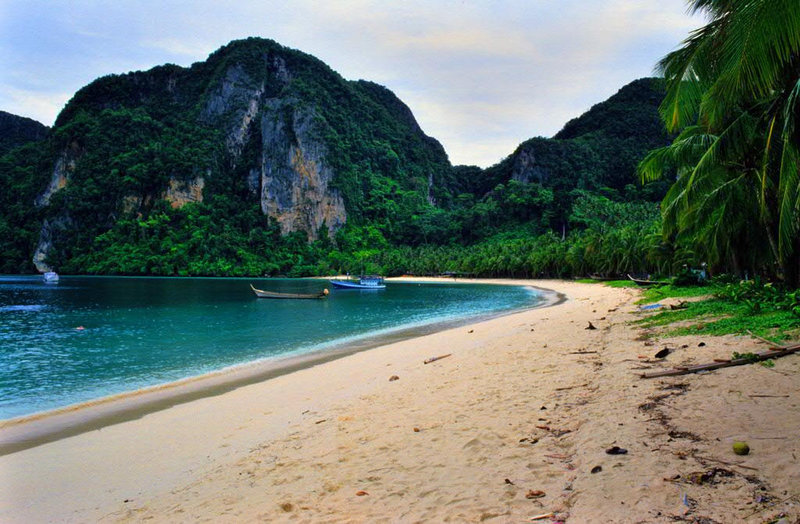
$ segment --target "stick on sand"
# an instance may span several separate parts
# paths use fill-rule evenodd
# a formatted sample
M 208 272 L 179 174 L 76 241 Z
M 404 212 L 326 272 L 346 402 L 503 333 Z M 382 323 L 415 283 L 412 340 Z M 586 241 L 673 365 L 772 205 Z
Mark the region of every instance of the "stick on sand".
M 447 357 L 451 356 L 453 354 L 444 354 L 446 355 L 442 355 L 428 358 L 424 360 L 423 364 L 428 364 Z
M 773 349 L 769 351 L 756 354 L 751 358 L 743 358 L 733 359 L 729 361 L 683 367 L 675 367 L 674 369 L 642 374 L 640 378 L 650 378 L 681 375 L 703 371 L 748 364 L 789 355 L 794 353 L 800 350 L 800 344 L 786 347 L 782 349 Z

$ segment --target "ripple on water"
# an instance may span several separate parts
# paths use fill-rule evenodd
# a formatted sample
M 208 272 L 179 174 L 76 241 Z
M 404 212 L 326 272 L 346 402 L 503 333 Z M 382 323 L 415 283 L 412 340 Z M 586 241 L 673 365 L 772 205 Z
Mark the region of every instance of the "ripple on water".
M 45 310 L 48 306 L 41 304 L 34 304 L 30 305 L 24 304 L 22 305 L 14 305 L 0 306 L 0 313 L 5 312 L 37 312 Z

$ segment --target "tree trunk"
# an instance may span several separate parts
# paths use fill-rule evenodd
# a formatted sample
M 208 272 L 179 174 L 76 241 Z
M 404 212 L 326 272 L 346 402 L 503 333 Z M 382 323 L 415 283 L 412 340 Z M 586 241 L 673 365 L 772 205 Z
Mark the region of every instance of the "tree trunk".
M 778 267 L 778 270 L 784 274 L 784 275 L 788 275 L 787 268 L 779 254 L 779 252 L 772 231 L 769 226 L 765 227 L 768 239 L 772 253 L 774 259 Z
M 738 276 L 741 276 L 741 269 L 739 266 L 738 260 L 734 251 L 730 251 L 730 260 L 732 269 L 734 274 Z

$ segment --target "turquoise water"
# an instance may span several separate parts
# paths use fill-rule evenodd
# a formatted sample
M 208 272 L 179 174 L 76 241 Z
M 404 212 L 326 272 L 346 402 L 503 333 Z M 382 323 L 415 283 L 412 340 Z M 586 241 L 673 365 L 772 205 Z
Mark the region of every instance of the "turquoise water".
M 321 350 L 361 338 L 375 337 L 392 331 L 536 305 L 541 299 L 534 291 L 522 287 L 470 284 L 411 284 L 389 283 L 384 291 L 332 290 L 328 300 L 278 300 L 256 299 L 248 287 L 250 282 L 260 289 L 288 292 L 317 292 L 330 285 L 324 280 L 263 279 L 63 277 L 58 285 L 44 285 L 39 277 L 4 277 L 0 277 L 0 420 L 175 380 L 255 360 Z

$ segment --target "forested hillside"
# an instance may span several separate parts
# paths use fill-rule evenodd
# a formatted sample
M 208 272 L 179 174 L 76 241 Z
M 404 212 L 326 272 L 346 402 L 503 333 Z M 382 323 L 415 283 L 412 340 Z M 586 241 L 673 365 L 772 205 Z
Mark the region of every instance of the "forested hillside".
M 147 71 L 101 78 L 77 92 L 59 116 L 49 140 L 27 154 L 5 159 L 0 166 L 0 189 L 19 206 L 3 220 L 23 233 L 13 238 L 0 239 L 8 255 L 2 262 L 2 271 L 30 271 L 32 257 L 40 268 L 53 267 L 65 272 L 148 274 L 238 274 L 309 273 L 321 259 L 312 240 L 328 251 L 329 238 L 347 223 L 387 223 L 402 220 L 428 206 L 432 190 L 451 169 L 441 144 L 423 134 L 407 107 L 386 89 L 371 83 L 347 81 L 314 57 L 262 39 L 249 39 L 231 43 L 189 68 L 167 65 Z
M 634 168 L 648 150 L 670 143 L 657 110 L 664 93 L 661 80 L 639 79 L 569 123 L 553 138 L 533 138 L 490 169 L 451 165 L 440 143 L 422 132 L 410 110 L 388 89 L 367 81 L 347 81 L 316 58 L 266 39 L 234 41 L 188 69 L 168 64 L 147 71 L 104 77 L 78 91 L 61 113 L 47 139 L 12 150 L 0 158 L 0 272 L 22 272 L 50 268 L 69 273 L 189 275 L 304 275 L 367 269 L 387 273 L 460 271 L 490 275 L 525 275 L 668 270 L 676 261 L 660 238 L 658 204 L 669 182 L 638 185 Z
M 15 115 L 4 111 L 0 111 L 0 157 L 13 149 L 28 143 L 42 140 L 47 136 L 48 128 L 44 125 L 32 119 Z
M 511 155 L 485 171 L 473 166 L 454 166 L 449 187 L 450 198 L 409 224 L 418 227 L 419 234 L 405 239 L 403 247 L 388 244 L 353 251 L 358 265 L 391 274 L 407 272 L 432 274 L 451 271 L 488 276 L 563 276 L 593 273 L 620 275 L 629 272 L 671 273 L 692 262 L 692 255 L 661 236 L 659 203 L 670 184 L 666 178 L 643 186 L 637 181 L 636 166 L 649 150 L 669 144 L 670 139 L 657 112 L 664 95 L 664 83 L 658 79 L 639 79 L 623 87 L 618 93 L 567 123 L 554 138 L 535 137 L 522 143 Z

